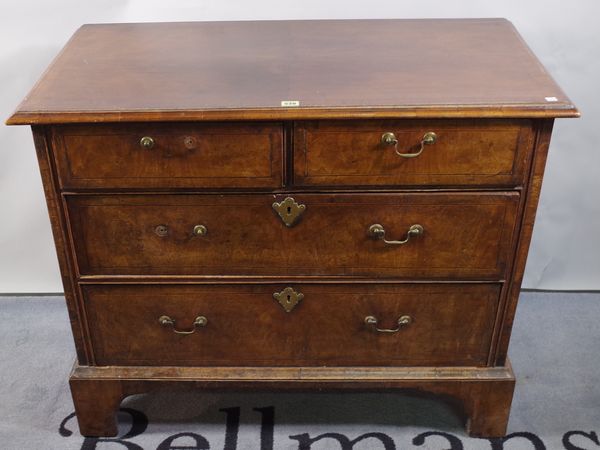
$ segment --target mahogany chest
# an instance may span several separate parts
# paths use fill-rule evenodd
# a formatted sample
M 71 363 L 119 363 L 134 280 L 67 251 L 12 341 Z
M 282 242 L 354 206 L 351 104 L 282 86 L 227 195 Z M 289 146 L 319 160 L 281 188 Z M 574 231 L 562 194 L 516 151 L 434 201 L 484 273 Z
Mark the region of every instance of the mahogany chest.
M 541 66 L 510 23 L 502 19 L 469 20 L 391 20 L 174 23 L 86 25 L 79 29 L 7 123 L 32 125 L 78 358 L 69 381 L 82 435 L 103 436 L 116 434 L 115 412 L 124 396 L 161 389 L 403 390 L 438 394 L 460 406 L 473 436 L 499 436 L 505 433 L 515 380 L 507 358 L 508 343 L 531 236 L 553 121 L 560 117 L 578 117 L 578 111 Z

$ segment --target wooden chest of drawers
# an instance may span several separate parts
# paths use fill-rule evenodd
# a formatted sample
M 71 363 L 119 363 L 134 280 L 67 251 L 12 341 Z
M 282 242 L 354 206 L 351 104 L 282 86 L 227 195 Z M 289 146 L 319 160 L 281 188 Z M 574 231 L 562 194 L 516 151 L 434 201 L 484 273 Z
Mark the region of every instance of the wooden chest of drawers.
M 534 58 L 508 21 L 491 20 L 402 20 L 89 25 L 80 29 L 7 123 L 32 125 L 79 360 L 69 380 L 82 435 L 115 435 L 115 411 L 124 396 L 163 388 L 404 390 L 439 394 L 459 402 L 474 436 L 499 436 L 505 433 L 515 379 L 505 356 L 531 235 L 553 120 L 579 113 Z

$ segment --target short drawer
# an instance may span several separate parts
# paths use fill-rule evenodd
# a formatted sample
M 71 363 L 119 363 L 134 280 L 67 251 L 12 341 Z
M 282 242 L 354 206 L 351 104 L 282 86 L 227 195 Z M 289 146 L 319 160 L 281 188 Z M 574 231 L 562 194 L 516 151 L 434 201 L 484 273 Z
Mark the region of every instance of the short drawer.
M 353 276 L 451 279 L 460 278 L 498 280 L 502 278 L 509 258 L 519 194 L 507 193 L 321 194 L 255 195 L 79 195 L 67 197 L 70 225 L 80 273 L 84 275 L 178 275 Z M 277 204 L 285 218 L 288 211 L 304 208 L 296 221 L 287 226 L 275 208 Z
M 432 365 L 481 366 L 486 364 L 499 299 L 500 285 L 472 284 L 373 284 L 299 284 L 285 285 L 83 285 L 85 303 L 95 360 L 98 365 L 259 366 L 353 365 L 358 366 L 428 366 Z M 273 295 L 294 297 L 288 313 Z
M 141 124 L 78 125 L 54 127 L 52 135 L 52 141 L 62 188 L 249 188 L 276 188 L 282 185 L 282 160 L 283 144 L 281 124 L 269 123 L 248 124 L 244 123 L 184 123 L 162 124 Z
M 417 185 L 444 186 L 513 186 L 522 184 L 533 144 L 534 134 L 531 121 L 525 120 L 406 120 L 398 121 L 376 120 L 354 121 L 314 121 L 297 123 L 294 132 L 294 182 L 300 186 L 413 186 Z

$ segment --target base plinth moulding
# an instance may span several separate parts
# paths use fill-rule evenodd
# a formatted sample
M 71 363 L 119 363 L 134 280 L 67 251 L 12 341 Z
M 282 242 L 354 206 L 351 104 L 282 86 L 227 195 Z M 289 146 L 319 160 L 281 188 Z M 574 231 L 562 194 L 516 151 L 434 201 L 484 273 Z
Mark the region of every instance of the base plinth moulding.
M 505 434 L 514 390 L 515 380 L 510 364 L 503 367 L 489 367 L 475 368 L 457 367 L 435 368 L 403 367 L 188 367 L 80 366 L 76 363 L 70 377 L 70 384 L 81 435 L 87 436 L 115 436 L 117 432 L 116 413 L 122 400 L 127 396 L 161 390 L 201 389 L 205 390 L 324 391 L 376 391 L 401 390 L 411 394 L 434 395 L 454 406 L 466 421 L 467 432 L 474 437 L 499 437 Z

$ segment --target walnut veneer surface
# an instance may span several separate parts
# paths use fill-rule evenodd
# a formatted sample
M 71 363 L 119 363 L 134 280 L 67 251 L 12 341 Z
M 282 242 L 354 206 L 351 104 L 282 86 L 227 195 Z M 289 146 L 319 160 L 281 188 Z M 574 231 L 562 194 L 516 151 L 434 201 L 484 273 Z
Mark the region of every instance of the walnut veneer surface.
M 284 389 L 403 390 L 438 394 L 460 407 L 472 435 L 499 436 L 505 433 L 515 380 L 506 353 L 529 245 L 554 117 L 577 117 L 579 113 L 531 53 L 510 23 L 502 19 L 298 21 L 86 25 L 79 29 L 7 123 L 32 126 L 78 357 L 70 381 L 81 434 L 100 436 L 116 434 L 115 411 L 124 396 L 160 389 Z

